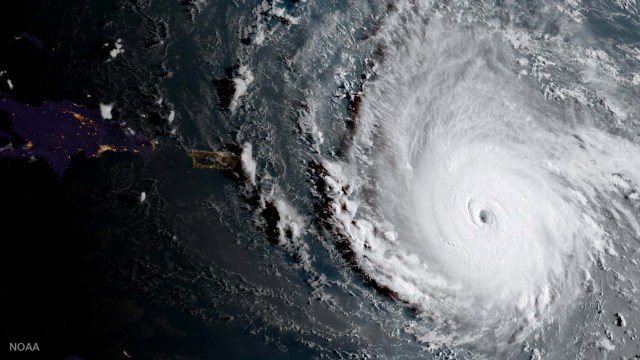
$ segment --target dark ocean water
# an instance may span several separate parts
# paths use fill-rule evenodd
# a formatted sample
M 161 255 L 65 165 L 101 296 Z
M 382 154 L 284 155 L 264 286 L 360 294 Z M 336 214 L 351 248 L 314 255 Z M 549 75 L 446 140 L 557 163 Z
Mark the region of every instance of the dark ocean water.
M 38 342 L 39 358 L 132 359 L 264 359 L 631 358 L 640 354 L 637 339 L 640 269 L 638 252 L 640 128 L 640 5 L 634 1 L 459 2 L 455 1 L 251 1 L 54 0 L 21 2 L 1 11 L 0 91 L 3 97 L 36 107 L 47 101 L 72 102 L 99 114 L 101 105 L 113 105 L 112 117 L 103 123 L 155 144 L 150 155 L 106 152 L 101 157 L 74 156 L 61 177 L 44 159 L 0 159 L 3 198 L 4 332 L 7 342 Z M 532 246 L 498 252 L 504 261 L 494 260 L 487 247 L 460 240 L 461 254 L 427 241 L 467 229 L 447 200 L 456 196 L 459 183 L 434 165 L 462 158 L 461 178 L 478 179 L 459 186 L 479 195 L 464 204 L 473 218 L 475 201 L 493 223 Z M 238 163 L 213 169 L 196 168 L 189 154 L 194 149 L 224 153 Z M 497 230 L 486 238 L 502 240 L 505 232 Z M 527 214 L 515 219 L 504 208 Z M 448 145 L 459 151 L 439 156 Z M 439 224 L 438 234 L 427 225 Z M 10 358 L 34 356 L 11 353 Z

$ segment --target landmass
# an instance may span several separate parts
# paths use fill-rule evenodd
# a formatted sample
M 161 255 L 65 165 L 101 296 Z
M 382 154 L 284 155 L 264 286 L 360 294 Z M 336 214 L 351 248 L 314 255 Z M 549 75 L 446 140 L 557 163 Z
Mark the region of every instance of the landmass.
M 207 169 L 217 169 L 228 170 L 236 168 L 238 165 L 240 160 L 239 155 L 229 151 L 213 151 L 190 149 L 190 155 L 192 159 L 194 168 Z
M 0 103 L 0 157 L 11 158 L 39 158 L 48 162 L 57 174 L 62 175 L 75 155 L 83 154 L 88 157 L 98 157 L 107 151 L 126 151 L 138 153 L 147 157 L 153 150 L 153 144 L 130 129 L 125 129 L 102 118 L 99 110 L 91 110 L 77 104 L 67 101 L 56 102 L 46 101 L 37 107 L 25 104 L 10 98 L 1 98 Z

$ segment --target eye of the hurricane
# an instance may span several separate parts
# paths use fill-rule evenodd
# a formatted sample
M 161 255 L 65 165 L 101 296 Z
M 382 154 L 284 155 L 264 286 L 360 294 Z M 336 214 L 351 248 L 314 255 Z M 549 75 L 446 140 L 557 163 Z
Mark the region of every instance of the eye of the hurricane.
M 492 218 L 491 213 L 487 210 L 486 209 L 482 209 L 478 214 L 478 220 L 483 224 L 487 224 L 492 222 Z
M 479 204 L 473 200 L 468 203 L 467 207 L 469 215 L 468 215 L 473 223 L 475 225 L 479 227 L 486 226 L 494 224 L 496 220 L 494 212 L 491 209 L 491 204 Z

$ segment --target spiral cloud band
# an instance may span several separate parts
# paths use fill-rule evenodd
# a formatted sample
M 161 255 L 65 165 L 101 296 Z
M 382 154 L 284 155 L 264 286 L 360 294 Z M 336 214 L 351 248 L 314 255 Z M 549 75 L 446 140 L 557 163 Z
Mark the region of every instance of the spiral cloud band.
M 498 31 L 469 27 L 432 17 L 425 32 L 424 18 L 403 14 L 378 36 L 384 45 L 384 58 L 375 70 L 377 76 L 363 89 L 363 99 L 349 159 L 343 163 L 325 162 L 336 227 L 348 240 L 359 268 L 378 284 L 390 290 L 399 299 L 413 306 L 430 324 L 415 334 L 429 344 L 470 345 L 476 348 L 506 344 L 522 338 L 546 322 L 570 311 L 572 302 L 579 297 L 596 261 L 615 245 L 624 225 L 612 226 L 608 220 L 611 209 L 639 236 L 637 221 L 638 201 L 629 196 L 640 182 L 640 146 L 605 130 L 595 110 L 574 103 L 549 101 L 532 80 L 522 77 L 511 68 L 517 55 Z M 477 341 L 489 337 L 494 340 L 492 344 Z

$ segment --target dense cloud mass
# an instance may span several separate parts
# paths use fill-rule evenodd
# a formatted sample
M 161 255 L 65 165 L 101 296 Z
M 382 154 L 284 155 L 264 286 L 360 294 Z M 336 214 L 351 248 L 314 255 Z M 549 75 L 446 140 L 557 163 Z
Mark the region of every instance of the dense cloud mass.
M 461 346 L 483 352 L 505 351 L 550 327 L 562 333 L 574 319 L 601 261 L 610 256 L 617 256 L 616 248 L 633 249 L 639 237 L 637 188 L 640 183 L 640 147 L 635 140 L 639 109 L 628 96 L 632 76 L 623 80 L 609 55 L 595 48 L 590 32 L 568 13 L 556 12 L 558 4 L 543 4 L 531 15 L 516 6 L 506 6 L 507 17 L 548 16 L 538 28 L 523 28 L 527 21 L 500 22 L 489 6 L 440 8 L 435 4 L 409 2 L 389 12 L 375 35 L 379 55 L 370 79 L 358 94 L 352 139 L 345 158 L 322 160 L 332 209 L 332 221 L 351 247 L 358 267 L 378 285 L 414 309 L 423 322 L 409 331 L 430 347 Z M 635 250 L 617 271 L 625 273 L 638 262 Z M 601 73 L 611 66 L 618 78 Z M 553 35 L 544 32 L 549 26 L 555 26 Z

